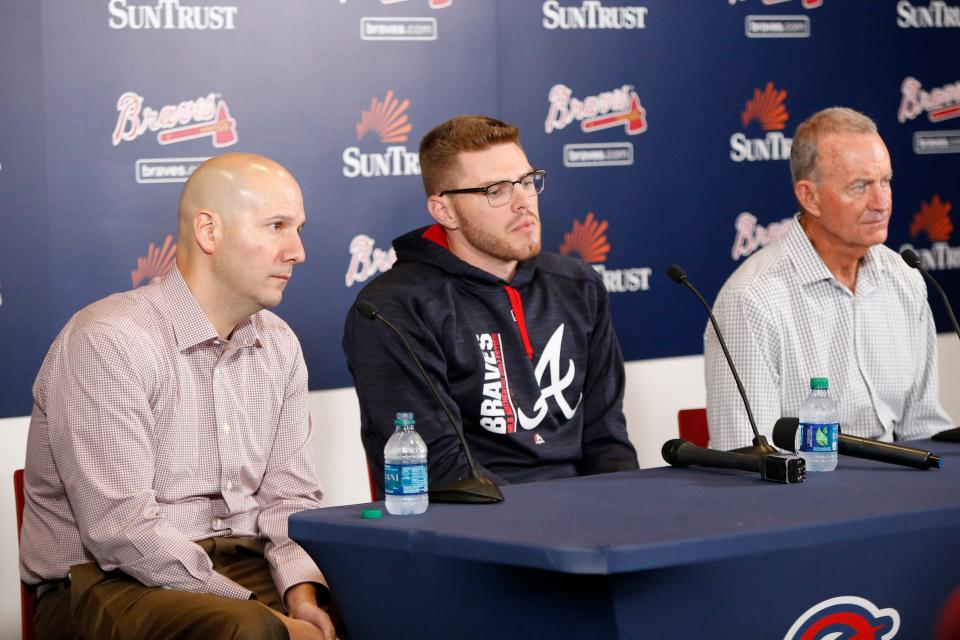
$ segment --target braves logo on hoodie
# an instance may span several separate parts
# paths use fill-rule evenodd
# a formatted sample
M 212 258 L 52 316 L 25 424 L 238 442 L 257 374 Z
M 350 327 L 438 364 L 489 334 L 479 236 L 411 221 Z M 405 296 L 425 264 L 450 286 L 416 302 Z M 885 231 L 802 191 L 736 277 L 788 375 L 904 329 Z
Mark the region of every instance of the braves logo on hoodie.
M 547 343 L 535 368 L 535 376 L 541 393 L 528 413 L 514 406 L 509 389 L 509 383 L 502 351 L 502 344 L 499 333 L 484 333 L 476 336 L 484 361 L 483 397 L 480 409 L 480 425 L 490 432 L 501 434 L 515 433 L 518 423 L 523 430 L 531 430 L 539 426 L 548 413 L 548 400 L 553 399 L 567 420 L 573 418 L 582 400 L 582 392 L 572 408 L 563 393 L 572 383 L 576 374 L 574 360 L 568 360 L 566 371 L 562 375 L 560 356 L 565 324 L 560 324 Z

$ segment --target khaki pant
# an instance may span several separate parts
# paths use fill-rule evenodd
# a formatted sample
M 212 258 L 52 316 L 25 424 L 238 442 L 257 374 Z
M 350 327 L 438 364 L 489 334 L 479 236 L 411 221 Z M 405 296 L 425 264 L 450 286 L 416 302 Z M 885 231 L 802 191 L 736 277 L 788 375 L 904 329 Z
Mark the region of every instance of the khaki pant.
M 95 562 L 71 567 L 71 582 L 69 588 L 47 592 L 36 603 L 36 640 L 53 640 L 80 638 L 87 640 L 162 640 L 178 639 L 285 640 L 289 637 L 283 623 L 260 604 L 282 611 L 282 604 L 263 556 L 263 542 L 250 538 L 229 538 L 219 537 L 197 542 L 211 558 L 215 570 L 254 592 L 258 600 L 240 600 L 209 594 L 200 594 L 145 586 L 120 571 L 103 572 Z

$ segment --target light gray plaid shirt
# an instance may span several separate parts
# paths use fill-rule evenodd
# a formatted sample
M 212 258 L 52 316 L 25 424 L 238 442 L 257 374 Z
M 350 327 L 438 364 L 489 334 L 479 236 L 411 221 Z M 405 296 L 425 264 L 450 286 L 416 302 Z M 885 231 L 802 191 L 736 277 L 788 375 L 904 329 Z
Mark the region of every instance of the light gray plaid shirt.
M 828 377 L 831 395 L 839 402 L 841 428 L 844 433 L 886 441 L 923 438 L 953 426 L 938 400 L 939 389 L 936 334 L 922 276 L 904 264 L 898 254 L 883 245 L 873 246 L 862 259 L 858 272 L 855 294 L 834 279 L 796 220 L 786 236 L 750 257 L 731 275 L 719 293 L 713 310 L 740 375 L 761 433 L 769 439 L 776 420 L 783 416 L 797 416 L 812 377 Z M 724 451 L 752 443 L 752 431 L 734 381 L 709 321 L 704 334 L 707 402 L 710 446 Z
M 222 341 L 175 266 L 162 278 L 133 291 L 113 295 L 84 308 L 70 319 L 48 352 L 34 386 L 34 407 L 27 444 L 26 497 L 20 557 L 22 578 L 29 583 L 65 577 L 72 565 L 95 561 L 106 571 L 119 569 L 144 584 L 246 599 L 251 592 L 213 569 L 209 557 L 194 541 L 216 536 L 250 536 L 266 538 L 265 554 L 279 593 L 300 582 L 325 582 L 314 562 L 287 534 L 287 519 L 294 512 L 319 506 L 321 494 L 315 473 L 307 399 L 307 374 L 298 340 L 288 326 L 274 314 L 262 310 L 237 326 L 229 342 Z

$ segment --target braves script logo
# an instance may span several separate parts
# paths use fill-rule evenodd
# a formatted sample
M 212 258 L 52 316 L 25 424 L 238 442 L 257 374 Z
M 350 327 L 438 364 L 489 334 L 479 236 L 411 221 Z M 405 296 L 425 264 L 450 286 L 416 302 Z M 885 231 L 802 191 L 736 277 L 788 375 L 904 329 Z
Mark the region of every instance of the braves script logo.
M 809 609 L 794 623 L 785 636 L 783 640 L 824 640 L 842 638 L 853 640 L 888 640 L 895 637 L 899 629 L 900 623 L 899 613 L 893 608 L 878 609 L 871 601 L 855 596 L 841 596 L 826 600 Z
M 934 123 L 960 116 L 960 82 L 956 82 L 936 88 L 929 92 L 923 90 L 920 81 L 912 77 L 906 77 L 901 84 L 902 99 L 898 112 L 898 121 L 902 123 L 917 118 L 921 113 L 926 112 L 929 121 Z
M 174 263 L 176 255 L 176 245 L 173 241 L 172 234 L 167 234 L 162 248 L 158 248 L 151 242 L 148 247 L 147 255 L 137 259 L 137 268 L 131 272 L 132 287 L 135 288 L 152 279 L 163 275 L 171 268 Z
M 606 220 L 596 220 L 593 212 L 589 212 L 583 221 L 575 220 L 572 230 L 564 233 L 564 239 L 558 251 L 563 255 L 578 255 L 601 275 L 606 289 L 611 293 L 631 292 L 649 289 L 649 279 L 652 269 L 648 267 L 643 267 L 620 269 L 609 269 L 605 264 L 611 247 L 606 235 L 608 224 Z
M 756 87 L 752 97 L 747 101 L 741 115 L 741 123 L 745 130 L 755 121 L 766 133 L 765 138 L 748 138 L 746 134 L 741 132 L 735 133 L 730 137 L 730 157 L 732 161 L 784 160 L 789 158 L 792 139 L 785 137 L 782 133 L 789 118 L 785 103 L 787 92 L 783 90 L 777 90 L 772 81 L 768 81 L 763 91 Z
M 734 261 L 750 255 L 757 250 L 785 236 L 794 222 L 792 217 L 772 222 L 766 227 L 758 223 L 758 218 L 751 213 L 746 211 L 740 213 L 735 220 L 736 235 L 731 252 L 731 256 Z
M 549 340 L 535 368 L 535 376 L 541 392 L 532 409 L 532 417 L 515 407 L 510 393 L 500 334 L 480 334 L 476 336 L 484 362 L 483 398 L 481 402 L 480 423 L 482 427 L 494 433 L 504 434 L 516 432 L 517 424 L 526 431 L 540 426 L 548 411 L 548 400 L 553 398 L 564 417 L 568 420 L 573 418 L 582 400 L 582 392 L 572 408 L 563 393 L 572 383 L 576 373 L 575 365 L 572 359 L 568 360 L 567 370 L 562 376 L 560 359 L 564 324 L 560 324 Z
M 148 131 L 158 131 L 157 142 L 163 145 L 211 136 L 213 147 L 220 148 L 233 145 L 238 141 L 236 120 L 231 117 L 226 102 L 211 93 L 205 97 L 164 106 L 158 110 L 143 106 L 144 98 L 134 92 L 124 92 L 117 101 L 118 119 L 112 138 L 113 146 L 118 145 L 122 141 L 133 141 Z
M 363 282 L 380 272 L 385 272 L 391 268 L 397 259 L 395 251 L 392 245 L 388 251 L 374 248 L 375 240 L 364 234 L 358 234 L 352 240 L 349 246 L 351 258 L 345 277 L 345 285 L 350 288 L 354 283 Z
M 372 98 L 369 109 L 362 112 L 360 122 L 356 124 L 357 139 L 362 140 L 369 134 L 375 134 L 381 142 L 389 145 L 384 153 L 362 153 L 358 146 L 351 146 L 345 149 L 342 155 L 343 165 L 343 175 L 349 178 L 403 175 L 420 175 L 419 157 L 417 153 L 409 152 L 405 146 L 395 143 L 405 143 L 412 129 L 407 112 L 410 103 L 408 99 L 400 101 L 394 94 L 392 90 L 388 90 L 383 100 Z
M 572 97 L 572 90 L 564 84 L 555 84 L 549 92 L 548 97 L 550 105 L 545 124 L 545 132 L 549 134 L 556 130 L 563 129 L 575 120 L 581 122 L 581 131 L 589 133 L 622 125 L 629 135 L 636 135 L 647 131 L 646 113 L 635 90 L 629 85 L 580 100 Z

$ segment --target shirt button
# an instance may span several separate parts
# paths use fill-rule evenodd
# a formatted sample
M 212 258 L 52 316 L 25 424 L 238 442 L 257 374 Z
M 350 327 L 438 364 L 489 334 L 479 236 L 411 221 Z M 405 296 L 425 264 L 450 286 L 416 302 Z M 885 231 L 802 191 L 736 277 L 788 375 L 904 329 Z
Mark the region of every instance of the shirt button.
M 226 489 L 229 491 L 233 489 L 233 484 L 231 480 L 228 480 L 226 483 Z
M 213 527 L 213 528 L 217 530 L 222 529 L 223 525 L 223 521 L 219 518 L 215 518 L 212 523 Z
M 222 429 L 224 433 L 229 433 L 231 428 L 230 425 L 225 423 L 225 424 L 222 425 Z

